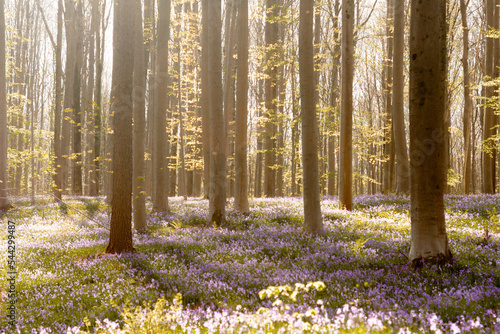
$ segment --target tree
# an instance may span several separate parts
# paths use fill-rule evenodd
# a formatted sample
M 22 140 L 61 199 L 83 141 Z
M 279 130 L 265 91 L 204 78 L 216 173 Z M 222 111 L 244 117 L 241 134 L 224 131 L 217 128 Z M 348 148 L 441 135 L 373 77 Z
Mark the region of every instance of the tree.
M 234 205 L 236 210 L 244 213 L 249 212 L 248 189 L 247 144 L 248 100 L 248 41 L 249 37 L 248 24 L 248 1 L 244 0 L 239 0 L 238 25 L 238 46 L 237 50 L 238 54 L 237 73 L 237 101 L 235 139 L 235 194 Z
M 265 91 L 266 124 L 265 147 L 264 191 L 266 197 L 275 197 L 276 175 L 275 165 L 276 161 L 276 136 L 277 130 L 276 126 L 277 108 L 276 101 L 278 97 L 277 90 L 277 76 L 276 55 L 278 36 L 278 26 L 276 22 L 278 15 L 278 7 L 277 0 L 266 0 L 266 6 L 267 10 L 265 28 L 266 56 L 266 62 L 265 66 L 266 70 Z
M 205 196 L 209 196 L 210 188 L 210 165 L 211 161 L 210 146 L 210 105 L 209 90 L 210 86 L 209 79 L 209 59 L 208 20 L 208 0 L 202 0 L 202 24 L 201 43 L 202 49 L 200 62 L 201 71 L 200 69 L 201 83 L 201 90 L 200 105 L 202 112 L 202 140 L 204 164 L 204 188 Z
M 10 208 L 10 204 L 8 199 L 7 182 L 7 149 L 8 145 L 7 138 L 8 130 L 7 126 L 6 83 L 6 68 L 5 49 L 6 45 L 5 34 L 5 16 L 4 14 L 5 0 L 0 0 L 0 210 L 5 210 Z
M 341 110 L 340 147 L 339 190 L 340 206 L 348 210 L 352 210 L 352 145 L 353 89 L 354 63 L 354 43 L 353 39 L 354 23 L 354 0 L 342 0 L 342 87 Z
M 299 67 L 302 115 L 302 143 L 303 165 L 303 189 L 304 211 L 304 221 L 308 232 L 317 235 L 324 235 L 324 230 L 320 205 L 318 158 L 318 124 L 316 112 L 316 76 L 314 70 L 313 26 L 314 10 L 314 0 L 300 0 L 300 7 L 299 50 Z
M 483 150 L 483 192 L 486 193 L 491 194 L 495 193 L 495 167 L 496 169 L 495 149 L 491 148 L 492 145 L 491 141 L 495 133 L 495 115 L 492 106 L 492 99 L 495 95 L 493 86 L 489 85 L 484 88 L 485 94 L 485 100 L 486 106 L 484 109 L 483 140 L 486 144 L 487 149 Z M 485 12 L 486 16 L 486 23 L 488 31 L 486 35 L 486 43 L 484 59 L 484 64 L 485 68 L 484 73 L 486 77 L 486 80 L 491 80 L 494 75 L 494 40 L 492 36 L 487 36 L 490 29 L 494 28 L 496 7 L 495 6 L 495 0 L 486 0 Z
M 397 191 L 401 193 L 405 193 L 409 191 L 409 166 L 406 140 L 404 116 L 404 1 L 395 1 L 394 10 L 394 42 L 393 65 L 393 97 L 392 112 L 394 139 L 396 162 L 397 186 Z
M 208 25 L 209 77 L 210 125 L 210 132 L 211 136 L 210 145 L 211 156 L 210 169 L 210 186 L 209 203 L 210 211 L 209 215 L 212 222 L 219 224 L 225 220 L 226 186 L 226 161 L 225 122 L 223 112 L 223 107 L 221 49 L 221 0 L 210 0 L 208 6 Z
M 410 141 L 411 163 L 411 240 L 410 259 L 416 266 L 423 260 L 437 260 L 444 263 L 452 258 L 449 247 L 445 224 L 444 201 L 443 197 L 446 186 L 447 169 L 446 146 L 448 132 L 445 126 L 446 98 L 447 86 L 447 45 L 446 0 L 412 0 L 411 5 L 410 50 Z
M 463 50 L 462 59 L 464 80 L 463 84 L 464 106 L 463 124 L 464 144 L 464 164 L 463 171 L 462 190 L 464 194 L 470 194 L 471 166 L 471 119 L 472 113 L 471 106 L 470 85 L 469 62 L 469 30 L 467 20 L 467 6 L 464 0 L 460 0 L 460 8 L 462 24 L 463 40 Z
M 168 191 L 167 183 L 168 177 L 167 152 L 166 146 L 167 140 L 166 127 L 168 80 L 168 53 L 170 33 L 170 0 L 158 0 L 158 9 L 159 17 L 158 22 L 157 45 L 157 68 L 158 72 L 157 77 L 157 104 L 155 126 L 155 156 L 154 178 L 156 181 L 156 194 L 154 197 L 153 207 L 156 212 L 169 212 L 167 191 Z
M 61 91 L 62 71 L 62 6 L 63 8 L 62 0 L 58 0 L 57 27 L 57 41 L 55 53 L 56 60 L 55 87 L 55 96 L 54 119 L 54 162 L 55 166 L 54 181 L 54 186 L 53 193 L 55 201 L 59 202 L 62 200 L 63 184 L 63 177 L 62 166 L 63 162 L 61 154 L 61 121 L 62 95 Z
M 129 42 L 130 36 L 134 36 L 134 0 L 114 0 L 114 21 L 112 87 L 112 111 L 114 115 L 113 176 L 113 193 L 111 205 L 112 209 L 110 227 L 110 239 L 105 253 L 120 253 L 134 251 L 132 240 L 132 229 L 131 225 L 132 213 L 132 168 L 132 125 L 133 103 L 132 96 L 133 88 L 134 49 Z
M 134 70 L 134 94 L 133 141 L 133 199 L 134 221 L 134 226 L 137 231 L 142 233 L 146 232 L 146 212 L 145 199 L 146 195 L 145 190 L 145 166 L 144 159 L 145 137 L 145 96 L 146 76 L 145 63 L 144 34 L 142 20 L 142 8 L 140 0 L 135 0 L 135 11 Z

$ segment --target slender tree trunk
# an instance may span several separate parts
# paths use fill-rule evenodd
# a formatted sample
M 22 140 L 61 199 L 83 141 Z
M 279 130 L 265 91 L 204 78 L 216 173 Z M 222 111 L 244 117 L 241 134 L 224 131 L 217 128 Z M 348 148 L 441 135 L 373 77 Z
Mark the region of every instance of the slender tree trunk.
M 341 112 L 340 156 L 339 181 L 339 198 L 341 207 L 351 211 L 353 207 L 352 198 L 352 133 L 353 87 L 354 65 L 353 35 L 354 25 L 354 0 L 343 0 L 342 3 L 342 86 Z
M 156 181 L 156 193 L 153 205 L 156 212 L 169 212 L 168 197 L 168 178 L 167 151 L 166 146 L 167 142 L 166 125 L 168 81 L 168 49 L 170 33 L 170 0 L 158 0 L 158 10 L 159 14 L 157 40 L 157 71 L 158 69 L 157 80 L 158 86 L 156 90 L 157 94 L 157 103 L 155 127 L 155 139 L 156 145 L 155 170 L 154 177 Z
M 238 46 L 237 50 L 238 54 L 237 73 L 237 99 L 235 137 L 235 195 L 234 206 L 237 211 L 245 213 L 249 212 L 248 189 L 247 143 L 248 103 L 248 41 L 249 37 L 248 20 L 248 0 L 239 0 L 238 27 Z
M 210 187 L 211 153 L 210 149 L 211 145 L 210 122 L 210 98 L 209 91 L 210 87 L 209 76 L 209 44 L 208 31 L 209 33 L 208 24 L 208 10 L 209 0 L 202 0 L 202 31 L 201 44 L 202 48 L 201 59 L 201 95 L 202 123 L 202 137 L 204 166 L 204 188 L 205 196 L 209 197 Z
M 495 154 L 495 150 L 491 147 L 492 143 L 490 142 L 485 146 L 490 148 L 483 152 L 483 193 L 493 194 L 495 191 L 495 167 L 496 163 Z M 485 86 L 485 97 L 487 105 L 484 110 L 483 141 L 491 141 L 494 135 L 495 117 L 493 108 L 491 106 L 492 101 L 491 100 L 495 94 L 493 86 Z M 485 64 L 485 75 L 492 79 L 494 74 L 494 41 L 492 37 L 486 37 Z M 486 23 L 488 30 L 494 26 L 495 0 L 486 0 Z
M 444 203 L 443 197 L 446 186 L 446 144 L 448 131 L 445 127 L 447 80 L 447 45 L 446 0 L 412 0 L 411 15 L 410 46 L 410 138 L 411 166 L 411 239 L 410 260 L 415 265 L 419 265 L 422 259 L 443 262 L 450 260 L 452 256 L 449 248 L 445 224 Z
M 306 230 L 315 235 L 324 235 L 324 230 L 320 205 L 320 199 L 318 161 L 318 124 L 316 112 L 316 84 L 314 66 L 313 30 L 314 8 L 314 0 L 301 0 L 300 5 L 299 51 L 299 65 L 302 119 L 302 144 L 303 166 L 303 189 L 304 211 L 304 221 Z
M 410 172 L 408 158 L 408 154 L 406 142 L 406 135 L 404 117 L 404 1 L 395 1 L 394 12 L 394 42 L 393 65 L 393 100 L 392 113 L 395 149 L 396 157 L 397 191 L 400 193 L 407 193 L 409 190 L 409 174 Z
M 55 201 L 59 203 L 62 199 L 63 187 L 63 173 L 62 166 L 64 162 L 61 153 L 61 129 L 62 115 L 61 111 L 62 105 L 62 86 L 61 84 L 62 76 L 62 15 L 63 5 L 62 0 L 58 0 L 57 40 L 56 51 L 56 62 L 55 85 L 55 96 L 54 119 L 54 163 L 55 167 L 53 196 Z
M 265 98 L 266 116 L 265 153 L 264 188 L 264 195 L 267 197 L 275 197 L 276 177 L 276 172 L 275 168 L 276 160 L 276 114 L 277 108 L 276 104 L 277 96 L 277 69 L 274 58 L 276 56 L 278 27 L 275 21 L 278 16 L 278 9 L 277 0 L 266 0 L 266 4 L 267 10 L 265 28 L 265 37 L 267 49 L 266 62 Z
M 133 100 L 134 104 L 133 119 L 133 196 L 134 224 L 135 230 L 141 233 L 147 232 L 145 197 L 146 199 L 145 186 L 145 163 L 144 159 L 145 143 L 145 95 L 146 79 L 144 41 L 144 32 L 142 22 L 142 8 L 140 0 L 134 0 L 135 4 L 134 8 L 135 14 L 134 66 L 134 81 Z
M 339 84 L 339 72 L 341 49 L 338 30 L 340 10 L 340 0 L 335 0 L 335 15 L 333 24 L 334 32 L 334 38 L 335 44 L 333 54 L 332 79 L 331 105 L 328 117 L 328 195 L 333 196 L 336 192 L 336 180 L 335 175 L 336 171 L 335 162 L 335 129 L 334 131 L 336 114 L 338 110 Z
M 101 127 L 102 103 L 102 82 L 103 60 L 103 56 L 101 52 L 101 31 L 99 22 L 101 17 L 99 10 L 99 5 L 98 0 L 96 0 L 95 7 L 95 15 L 97 16 L 96 39 L 96 79 L 94 96 L 95 100 L 94 117 L 94 155 L 95 173 L 92 173 L 92 182 L 95 186 L 95 194 L 97 197 L 100 193 L 100 181 L 101 171 L 100 167 L 101 165 L 100 161 L 101 155 L 101 135 L 102 131 Z M 103 21 L 104 19 L 104 15 L 102 15 Z
M 7 152 L 8 144 L 7 140 L 8 134 L 7 122 L 6 87 L 6 65 L 5 52 L 6 48 L 5 29 L 5 17 L 4 12 L 5 4 L 5 0 L 0 0 L 0 210 L 5 210 L 10 208 L 11 206 L 8 199 L 8 193 L 7 189 L 8 185 L 7 180 L 8 180 L 7 173 Z
M 471 107 L 470 84 L 469 65 L 469 30 L 467 20 L 467 9 L 465 0 L 460 0 L 460 9 L 462 22 L 463 42 L 463 50 L 462 59 L 464 79 L 463 87 L 464 101 L 463 131 L 464 137 L 464 161 L 463 172 L 462 189 L 464 194 L 470 194 L 471 164 L 471 116 L 472 112 Z
M 73 195 L 83 195 L 82 174 L 82 148 L 81 103 L 81 75 L 83 56 L 83 16 L 82 1 L 79 1 L 77 5 L 75 20 L 75 30 L 77 38 L 75 42 L 76 44 L 76 58 L 74 70 L 74 77 L 75 79 L 73 89 L 73 108 L 74 114 L 73 141 L 75 157 L 73 165 L 72 182 L 73 180 Z
M 385 68 L 384 71 L 385 76 L 384 85 L 385 107 L 384 155 L 383 181 L 382 192 L 387 193 L 392 190 L 392 168 L 393 164 L 392 151 L 393 144 L 392 135 L 393 134 L 392 127 L 392 97 L 393 75 L 392 58 L 393 60 L 393 37 L 392 30 L 394 11 L 393 7 L 394 3 L 394 0 L 387 0 L 386 44 Z
M 112 73 L 112 109 L 114 116 L 114 138 L 115 142 L 113 150 L 113 186 L 112 209 L 110 227 L 110 239 L 105 253 L 119 253 L 135 251 L 132 244 L 132 228 L 131 224 L 132 214 L 132 188 L 133 178 L 131 166 L 133 162 L 132 155 L 132 125 L 133 103 L 132 97 L 133 91 L 133 78 L 134 50 L 130 46 L 130 37 L 134 35 L 134 0 L 115 0 L 114 5 L 113 69 Z

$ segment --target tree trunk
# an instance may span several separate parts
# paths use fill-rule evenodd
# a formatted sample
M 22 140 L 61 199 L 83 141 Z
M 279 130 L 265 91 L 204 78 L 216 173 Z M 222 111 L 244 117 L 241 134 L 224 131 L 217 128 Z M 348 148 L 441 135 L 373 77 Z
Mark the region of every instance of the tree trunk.
M 460 7 L 462 23 L 463 41 L 463 50 L 462 59 L 464 80 L 463 84 L 464 104 L 463 127 L 464 141 L 464 160 L 463 173 L 462 188 L 463 194 L 470 194 L 471 164 L 471 116 L 472 112 L 471 107 L 470 84 L 469 65 L 469 30 L 467 20 L 467 9 L 465 0 L 460 0 Z
M 303 166 L 303 190 L 304 212 L 304 221 L 306 229 L 309 233 L 316 235 L 325 235 L 320 206 L 320 201 L 318 161 L 318 124 L 316 112 L 316 84 L 314 66 L 313 30 L 314 8 L 314 0 L 301 0 L 300 5 L 299 51 L 299 65 L 302 119 L 302 144 Z
M 81 109 L 81 74 L 83 58 L 83 14 L 82 3 L 80 0 L 77 5 L 75 19 L 75 28 L 76 38 L 75 42 L 76 56 L 74 71 L 73 102 L 73 107 L 74 115 L 73 140 L 75 159 L 73 163 L 73 171 L 72 175 L 73 187 L 73 194 L 81 196 L 83 194 L 82 177 L 82 142 Z
M 209 48 L 208 41 L 209 43 L 208 34 L 209 31 L 208 26 L 208 10 L 209 0 L 202 0 L 202 31 L 201 44 L 202 48 L 201 59 L 201 101 L 200 101 L 202 112 L 202 137 L 204 166 L 204 188 L 205 196 L 209 197 L 210 187 L 210 182 L 211 158 L 210 149 L 211 145 L 210 122 L 210 98 L 209 91 L 210 87 L 209 76 Z
M 168 179 L 167 150 L 166 146 L 167 142 L 166 125 L 168 81 L 168 49 L 170 34 L 170 0 L 158 0 L 158 9 L 159 17 L 158 22 L 157 45 L 157 68 L 158 72 L 157 77 L 157 103 L 155 127 L 155 145 L 156 149 L 154 178 L 156 181 L 156 193 L 153 205 L 155 212 L 169 212 L 167 191 L 168 193 Z
M 209 29 L 208 33 L 209 47 L 209 82 L 210 86 L 209 90 L 210 110 L 210 131 L 211 135 L 210 146 L 211 155 L 210 172 L 210 211 L 209 216 L 212 222 L 220 225 L 225 219 L 226 189 L 226 161 L 225 124 L 223 109 L 222 75 L 221 60 L 222 56 L 221 51 L 221 0 L 210 0 L 208 7 L 208 25 Z
M 341 48 L 338 31 L 340 10 L 340 0 L 335 0 L 335 15 L 333 24 L 334 32 L 334 38 L 335 44 L 333 52 L 332 80 L 331 89 L 332 89 L 331 96 L 331 102 L 328 118 L 328 191 L 328 195 L 333 196 L 336 192 L 336 180 L 335 175 L 336 171 L 335 162 L 335 120 L 338 107 L 339 87 L 339 71 Z
M 62 72 L 62 15 L 63 5 L 62 0 L 58 0 L 57 27 L 57 32 L 56 56 L 55 91 L 54 124 L 54 163 L 55 167 L 53 195 L 56 202 L 60 202 L 62 199 L 63 185 L 63 175 L 62 164 L 64 163 L 61 154 L 61 127 L 62 117 L 61 113 L 62 103 L 62 86 L 61 88 Z
M 411 239 L 410 260 L 415 265 L 419 265 L 424 260 L 443 262 L 450 260 L 452 256 L 449 248 L 445 224 L 444 203 L 443 198 L 446 184 L 446 152 L 447 131 L 445 124 L 447 81 L 447 45 L 446 0 L 412 0 L 411 15 L 410 46 L 410 141 L 411 163 Z
M 382 192 L 387 193 L 392 190 L 392 174 L 391 172 L 393 159 L 392 158 L 391 150 L 393 146 L 392 133 L 393 135 L 392 126 L 392 96 L 393 74 L 392 60 L 393 58 L 393 34 L 391 33 L 392 29 L 394 11 L 393 8 L 394 0 L 387 0 L 386 42 L 385 68 L 384 69 L 385 78 L 383 83 L 384 85 L 385 109 L 385 120 L 384 143 L 384 160 Z
M 483 141 L 489 141 L 486 145 L 488 149 L 483 152 L 483 193 L 492 194 L 495 192 L 495 165 L 496 167 L 495 150 L 492 148 L 493 144 L 491 141 L 494 135 L 495 117 L 494 111 L 490 104 L 494 103 L 490 100 L 495 96 L 494 87 L 490 85 L 485 87 L 485 101 L 487 105 L 484 110 Z M 484 58 L 485 64 L 485 75 L 491 79 L 493 78 L 494 72 L 494 38 L 486 36 L 486 46 Z M 486 0 L 486 24 L 489 30 L 490 27 L 494 27 L 495 0 Z
M 5 0 L 0 0 L 0 210 L 5 210 L 10 208 L 10 204 L 8 199 L 7 182 L 8 179 L 7 174 L 7 152 L 8 144 L 7 139 L 8 135 L 7 120 L 6 89 L 6 65 L 5 52 L 6 48 L 5 31 L 5 17 L 4 12 L 5 4 Z
M 131 225 L 132 213 L 132 188 L 133 178 L 131 166 L 133 162 L 132 157 L 132 140 L 133 88 L 134 48 L 130 47 L 129 38 L 134 35 L 134 0 L 115 0 L 114 7 L 113 67 L 112 74 L 112 109 L 114 116 L 114 139 L 115 143 L 113 149 L 113 186 L 112 209 L 110 227 L 110 239 L 105 253 L 119 253 L 135 251 L 132 244 L 132 229 Z
M 267 197 L 275 197 L 276 177 L 276 172 L 275 168 L 276 160 L 276 116 L 277 108 L 276 103 L 277 97 L 277 69 L 274 58 L 276 57 L 277 39 L 278 35 L 276 19 L 278 16 L 278 9 L 277 0 L 267 0 L 266 4 L 267 10 L 265 28 L 265 39 L 267 48 L 266 57 L 265 103 L 266 113 L 265 155 L 264 184 L 264 195 Z
M 145 96 L 146 78 L 145 61 L 144 38 L 144 33 L 142 21 L 142 9 L 140 0 L 134 0 L 135 4 L 134 10 L 135 14 L 134 66 L 134 83 L 133 100 L 134 104 L 133 131 L 133 196 L 134 224 L 135 230 L 141 233 L 147 232 L 145 199 L 146 195 L 145 190 L 145 164 L 144 160 L 145 138 Z
M 404 116 L 404 1 L 395 1 L 394 12 L 394 42 L 393 65 L 393 98 L 392 113 L 396 161 L 397 189 L 397 193 L 407 193 L 409 190 L 409 173 L 410 173 L 406 140 Z
M 340 150 L 339 187 L 339 198 L 341 207 L 351 211 L 353 207 L 352 198 L 352 135 L 353 87 L 354 65 L 353 35 L 354 25 L 354 0 L 343 0 L 342 3 L 342 86 L 341 111 Z
M 239 0 L 238 27 L 238 45 L 237 50 L 238 54 L 237 73 L 237 102 L 235 130 L 235 195 L 234 204 L 235 210 L 244 213 L 249 212 L 248 189 L 247 145 L 248 99 L 248 41 L 249 37 L 248 20 L 248 1 L 244 0 Z

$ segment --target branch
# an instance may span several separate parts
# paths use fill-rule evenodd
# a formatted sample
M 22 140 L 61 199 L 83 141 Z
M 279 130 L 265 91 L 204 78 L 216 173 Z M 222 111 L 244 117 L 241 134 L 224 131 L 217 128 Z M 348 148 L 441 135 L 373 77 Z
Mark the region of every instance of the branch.
M 57 48 L 57 46 L 54 39 L 52 34 L 50 30 L 47 22 L 42 8 L 41 7 L 40 3 L 37 0 L 37 6 L 42 18 L 44 24 L 47 32 L 50 38 L 52 45 L 55 51 Z

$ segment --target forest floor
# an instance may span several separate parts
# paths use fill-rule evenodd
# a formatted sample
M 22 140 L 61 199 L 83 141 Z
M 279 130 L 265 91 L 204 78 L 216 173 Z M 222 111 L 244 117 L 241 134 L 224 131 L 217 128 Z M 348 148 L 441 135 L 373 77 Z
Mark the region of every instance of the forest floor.
M 68 206 L 17 201 L 17 210 L 5 214 L 0 225 L 1 285 L 0 333 L 300 333 L 307 332 L 344 333 L 348 332 L 419 333 L 500 333 L 500 202 L 500 196 L 448 196 L 446 209 L 447 229 L 454 262 L 443 267 L 427 266 L 413 270 L 408 264 L 410 238 L 409 199 L 405 197 L 375 195 L 356 198 L 354 212 L 339 211 L 336 199 L 324 199 L 321 205 L 328 237 L 315 239 L 303 232 L 302 200 L 297 198 L 251 199 L 251 214 L 243 216 L 229 210 L 227 223 L 220 228 L 206 222 L 208 201 L 204 200 L 171 198 L 172 215 L 150 215 L 148 222 L 150 235 L 134 235 L 135 254 L 119 255 L 103 255 L 108 242 L 109 209 L 100 198 L 67 198 Z M 16 330 L 6 325 L 7 296 L 6 261 L 8 233 L 7 219 L 15 223 L 17 278 Z

